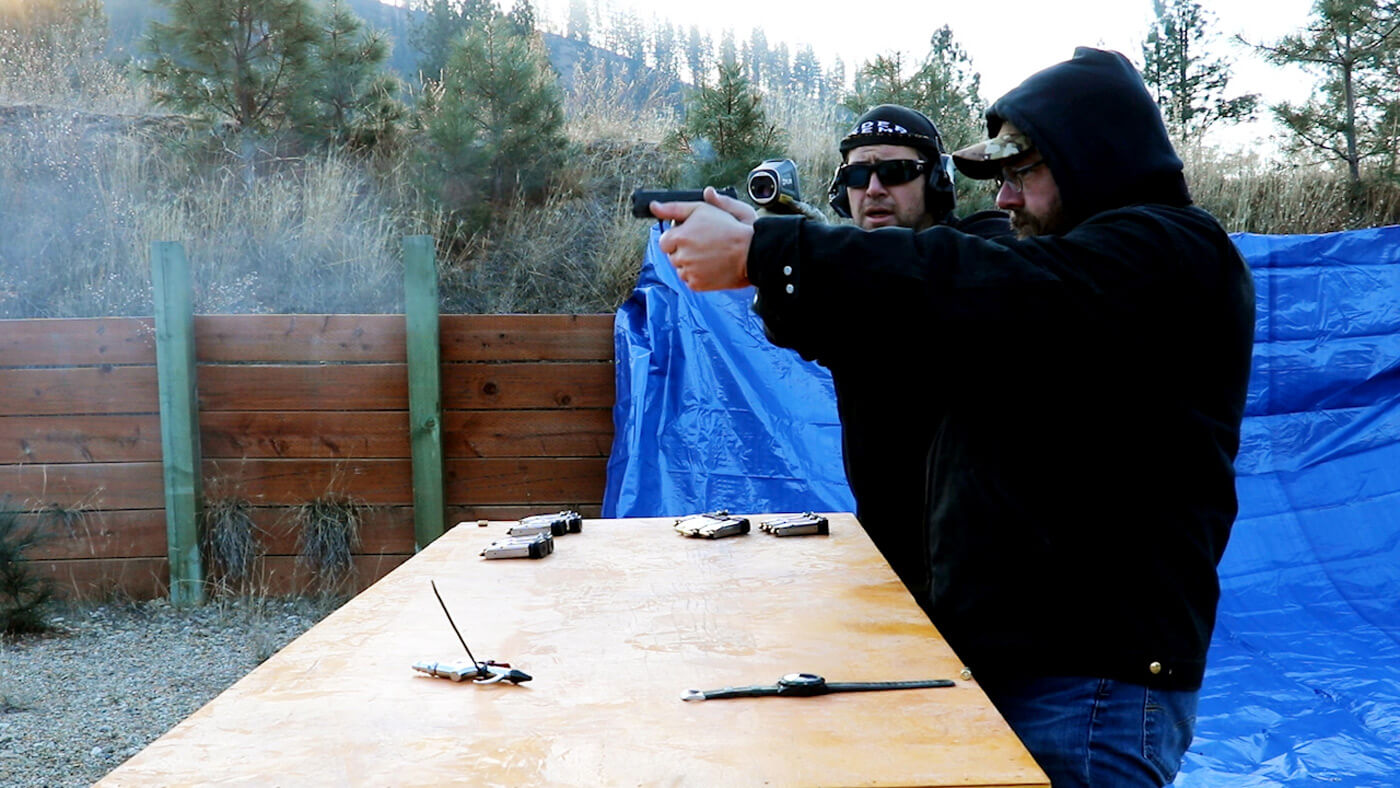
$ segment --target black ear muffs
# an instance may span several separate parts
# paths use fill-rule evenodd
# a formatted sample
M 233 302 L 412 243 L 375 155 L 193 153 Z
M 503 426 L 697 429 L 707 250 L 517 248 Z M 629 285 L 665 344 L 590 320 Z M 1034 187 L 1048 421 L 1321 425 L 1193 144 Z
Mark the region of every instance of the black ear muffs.
M 837 184 L 837 175 L 842 165 L 838 164 L 828 191 L 829 204 L 837 215 L 842 218 L 851 218 L 848 193 L 845 184 Z
M 934 219 L 936 223 L 944 223 L 953 212 L 956 206 L 956 197 L 952 157 L 946 153 L 939 156 L 939 165 L 936 172 L 931 171 L 925 194 L 925 209 Z
M 940 223 L 955 209 L 956 199 L 951 156 L 943 154 L 938 157 L 937 164 L 931 168 L 925 186 L 925 210 Z M 838 184 L 835 172 L 828 192 L 829 204 L 835 213 L 842 218 L 851 218 L 849 198 L 846 185 Z

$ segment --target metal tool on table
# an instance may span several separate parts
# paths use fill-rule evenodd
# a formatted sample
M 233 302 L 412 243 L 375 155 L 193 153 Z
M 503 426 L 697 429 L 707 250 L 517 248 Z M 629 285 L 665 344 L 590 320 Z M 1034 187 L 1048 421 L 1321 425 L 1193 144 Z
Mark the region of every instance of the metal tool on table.
M 697 538 L 715 539 L 746 534 L 750 531 L 749 519 L 731 516 L 727 510 L 720 510 L 715 512 L 692 516 L 676 520 L 674 527 L 676 531 L 688 537 Z
M 548 532 L 509 536 L 502 539 L 494 541 L 485 547 L 481 553 L 482 557 L 489 559 L 522 558 L 538 559 L 550 555 L 554 548 L 553 536 Z
M 807 673 L 793 673 L 782 676 L 775 685 L 765 685 L 733 687 L 705 691 L 692 689 L 684 692 L 681 697 L 686 701 L 756 697 L 784 696 L 791 697 L 806 697 L 843 692 L 859 692 L 953 687 L 956 683 L 947 679 L 869 682 L 828 682 L 819 675 Z
M 522 518 L 517 524 L 508 529 L 507 534 L 511 536 L 528 536 L 538 534 L 548 534 L 552 536 L 559 536 L 569 533 L 579 533 L 582 529 L 582 517 L 575 511 L 563 511 L 556 514 L 549 514 L 533 515 Z
M 466 651 L 469 662 L 455 661 L 435 662 L 421 661 L 414 664 L 413 669 L 428 675 L 460 682 L 469 679 L 478 684 L 493 684 L 503 682 L 517 684 L 532 680 L 532 676 L 512 667 L 507 663 L 493 660 L 477 661 L 472 654 L 456 626 L 434 582 L 430 580 L 433 591 L 448 620 L 449 624 Z
M 779 537 L 805 535 L 829 535 L 829 523 L 826 517 L 818 515 L 811 511 L 798 515 L 789 515 L 763 521 L 759 524 L 759 530 Z

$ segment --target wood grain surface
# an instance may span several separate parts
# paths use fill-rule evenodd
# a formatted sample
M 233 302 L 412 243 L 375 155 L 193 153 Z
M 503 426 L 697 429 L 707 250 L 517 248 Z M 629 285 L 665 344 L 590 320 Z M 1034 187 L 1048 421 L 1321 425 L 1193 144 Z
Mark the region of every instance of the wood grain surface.
M 1046 779 L 977 686 L 959 678 L 960 664 L 850 515 L 833 515 L 831 536 L 779 538 L 760 533 L 714 541 L 681 538 L 666 520 L 588 520 L 582 533 L 557 537 L 553 554 L 541 560 L 485 560 L 479 554 L 509 523 L 460 524 L 99 782 L 104 786 L 188 785 L 767 786 L 1047 786 Z M 954 678 L 953 688 L 840 694 L 808 698 L 753 698 L 683 703 L 683 690 L 772 683 L 783 674 L 802 671 L 841 681 Z M 428 583 L 435 581 L 476 658 L 505 660 L 535 677 L 521 686 L 456 683 L 417 674 L 413 662 L 464 657 Z

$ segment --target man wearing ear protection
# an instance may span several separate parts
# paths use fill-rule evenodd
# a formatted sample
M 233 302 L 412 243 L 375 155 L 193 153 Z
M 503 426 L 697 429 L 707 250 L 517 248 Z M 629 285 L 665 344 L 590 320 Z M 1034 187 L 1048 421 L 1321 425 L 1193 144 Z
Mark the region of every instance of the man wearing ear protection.
M 884 104 L 872 108 L 860 117 L 838 145 L 844 161 L 836 170 L 828 195 L 833 210 L 863 229 L 870 230 L 886 227 L 902 227 L 920 231 L 937 224 L 961 225 L 953 215 L 955 200 L 951 162 L 937 128 L 927 116 L 915 110 L 898 105 Z M 986 220 L 995 225 L 1005 218 L 1004 214 L 988 211 L 968 218 L 965 222 Z
M 923 329 L 924 316 L 913 312 L 886 316 L 889 341 L 851 345 L 845 352 L 833 351 L 820 360 L 831 370 L 842 427 L 843 461 L 856 503 L 857 518 L 892 568 L 921 604 L 926 602 L 929 576 L 923 511 L 927 455 L 939 417 L 939 382 L 929 366 L 909 363 L 908 349 L 897 339 Z M 838 144 L 844 161 L 836 170 L 828 194 L 833 211 L 865 230 L 898 227 L 919 231 L 941 225 L 989 239 L 1011 235 L 1006 213 L 985 210 L 961 220 L 954 216 L 955 198 L 951 163 L 935 124 L 920 111 L 886 103 L 864 112 Z M 770 302 L 759 296 L 754 309 L 765 319 L 771 316 Z M 845 319 L 839 313 L 831 318 L 838 323 Z
M 654 215 L 676 223 L 659 242 L 695 291 L 756 285 L 770 336 L 812 359 L 865 347 L 895 341 L 905 348 L 906 369 L 931 368 L 935 382 L 928 394 L 939 416 L 927 460 L 926 515 L 931 582 L 924 602 L 933 622 L 1056 786 L 1160 786 L 1174 779 L 1190 742 L 1219 596 L 1218 566 L 1237 513 L 1234 469 L 1250 372 L 1254 329 L 1254 289 L 1250 270 L 1217 220 L 1194 205 L 1157 105 L 1129 60 L 1119 53 L 1080 47 L 1072 58 L 1033 74 L 986 110 L 989 140 L 953 154 L 961 172 L 996 182 L 998 205 L 1010 211 L 1018 237 L 991 241 L 939 224 L 918 233 L 900 229 L 860 230 L 781 218 L 752 221 L 708 190 L 705 203 L 652 204 Z

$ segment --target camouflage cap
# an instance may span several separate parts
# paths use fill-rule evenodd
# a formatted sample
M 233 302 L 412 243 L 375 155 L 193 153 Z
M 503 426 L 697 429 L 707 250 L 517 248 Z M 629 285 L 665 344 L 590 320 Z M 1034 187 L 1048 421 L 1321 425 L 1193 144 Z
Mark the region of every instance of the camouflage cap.
M 1034 145 L 1023 132 L 1007 132 L 977 144 L 955 151 L 951 155 L 958 170 L 970 178 L 983 180 L 995 178 L 1001 173 L 1003 162 L 1033 149 Z

